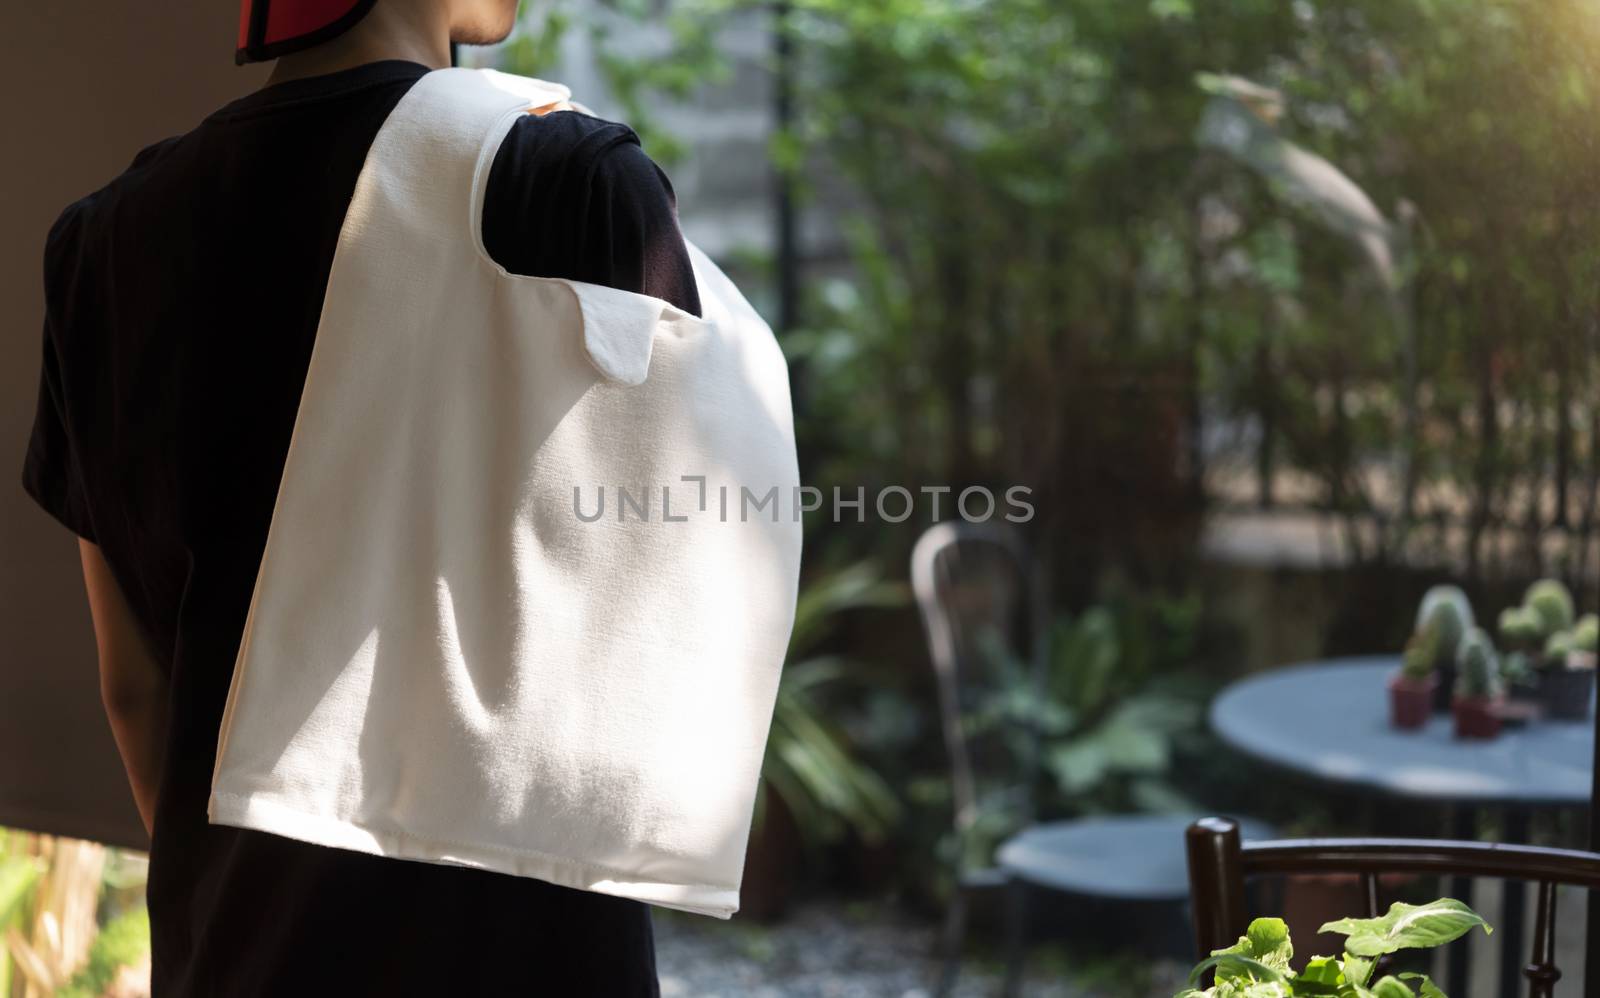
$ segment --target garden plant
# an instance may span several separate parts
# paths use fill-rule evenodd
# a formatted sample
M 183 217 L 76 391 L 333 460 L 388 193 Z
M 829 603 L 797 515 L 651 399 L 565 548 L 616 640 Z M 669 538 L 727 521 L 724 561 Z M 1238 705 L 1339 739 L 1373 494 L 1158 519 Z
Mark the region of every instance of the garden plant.
M 1396 902 L 1384 916 L 1364 919 L 1346 918 L 1324 924 L 1318 931 L 1346 936 L 1344 952 L 1340 957 L 1315 956 L 1298 973 L 1290 967 L 1294 952 L 1287 924 L 1279 918 L 1257 918 L 1234 946 L 1216 951 L 1192 970 L 1190 984 L 1196 984 L 1207 971 L 1215 974 L 1215 984 L 1203 990 L 1192 986 L 1177 998 L 1289 998 L 1293 996 L 1318 996 L 1322 998 L 1446 998 L 1425 973 L 1384 974 L 1373 979 L 1382 958 L 1402 950 L 1431 948 L 1454 941 L 1479 926 L 1489 934 L 1493 929 L 1464 903 L 1447 897 L 1419 906 Z
M 1498 653 L 1488 635 L 1480 628 L 1473 627 L 1462 641 L 1458 653 L 1453 705 L 1456 737 L 1486 739 L 1496 737 L 1500 731 L 1502 720 L 1503 681 Z

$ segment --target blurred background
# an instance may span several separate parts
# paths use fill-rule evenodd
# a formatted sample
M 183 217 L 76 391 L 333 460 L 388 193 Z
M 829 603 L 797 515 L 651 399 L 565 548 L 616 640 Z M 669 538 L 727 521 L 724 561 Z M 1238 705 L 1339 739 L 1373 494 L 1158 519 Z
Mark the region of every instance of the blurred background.
M 988 995 L 1020 963 L 1012 984 L 1033 995 L 1172 995 L 1192 963 L 1181 830 L 1192 816 L 1232 814 L 1263 835 L 1445 835 L 1581 847 L 1587 842 L 1600 544 L 1600 12 L 1589 0 L 816 0 L 537 0 L 506 45 L 461 51 L 460 61 L 563 81 L 598 115 L 631 123 L 674 182 L 685 233 L 725 266 L 777 331 L 791 363 L 804 480 L 866 504 L 834 518 L 830 501 L 809 519 L 801 604 L 768 752 L 740 914 L 728 924 L 663 911 L 656 917 L 663 995 Z M 0 876 L 0 995 L 139 993 L 139 836 L 95 696 L 93 647 L 71 542 L 13 489 L 4 494 L 8 660 L 0 681 Z M 233 8 L 196 2 L 110 13 L 6 11 L 12 93 L 50 79 L 55 92 L 13 109 L 25 156 L 7 164 L 7 446 L 19 469 L 36 376 L 39 247 L 57 210 L 119 171 L 131 154 L 261 80 L 230 65 Z M 1357 881 L 1306 877 L 1266 889 L 1260 902 L 1310 940 L 1318 923 L 1361 911 Z M 1526 931 L 1521 887 L 1385 882 L 1395 898 L 1462 894 L 1508 935 Z M 1437 958 L 1457 997 L 1509 995 L 1499 938 Z M 1030 489 L 1028 522 L 968 524 L 953 501 L 964 489 Z M 1558 936 L 1568 985 L 1582 981 L 1583 904 L 1564 898 Z M 900 499 L 872 501 L 894 485 L 919 497 L 909 518 Z M 927 490 L 949 487 L 936 531 Z

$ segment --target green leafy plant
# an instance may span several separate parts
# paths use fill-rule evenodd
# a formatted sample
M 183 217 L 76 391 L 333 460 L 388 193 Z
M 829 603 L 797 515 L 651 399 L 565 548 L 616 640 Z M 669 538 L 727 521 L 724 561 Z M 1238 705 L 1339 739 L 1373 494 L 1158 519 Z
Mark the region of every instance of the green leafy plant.
M 869 841 L 880 840 L 899 818 L 898 798 L 878 774 L 856 757 L 843 731 L 831 721 L 822 701 L 828 688 L 849 682 L 859 671 L 859 664 L 840 656 L 818 653 L 818 648 L 832 632 L 840 615 L 854 609 L 900 607 L 907 599 L 904 586 L 884 581 L 873 564 L 863 562 L 824 576 L 804 589 L 798 598 L 787 663 L 781 677 L 762 773 L 763 781 L 757 805 L 757 821 L 765 814 L 765 792 L 768 787 L 780 795 L 794 816 L 803 836 L 814 844 L 835 839 L 851 827 Z
M 1424 974 L 1404 973 L 1371 980 L 1379 957 L 1405 949 L 1431 948 L 1456 940 L 1478 926 L 1491 934 L 1493 928 L 1461 901 L 1444 898 L 1420 906 L 1396 902 L 1382 917 L 1363 919 L 1346 918 L 1324 924 L 1319 931 L 1347 937 L 1342 957 L 1316 956 L 1298 974 L 1290 967 L 1294 952 L 1287 924 L 1279 918 L 1256 918 L 1236 945 L 1215 952 L 1191 971 L 1189 988 L 1177 998 L 1291 998 L 1295 996 L 1326 996 L 1330 998 L 1446 998 L 1443 992 Z M 1202 991 L 1197 986 L 1207 971 L 1214 971 L 1215 983 Z
M 969 734 L 1000 732 L 1019 768 L 1023 753 L 1036 747 L 1046 791 L 1045 808 L 1078 812 L 1185 809 L 1194 805 L 1166 781 L 1180 739 L 1195 728 L 1201 714 L 1197 701 L 1152 684 L 1148 678 L 1154 670 L 1185 658 L 1192 644 L 1195 608 L 1190 601 L 1157 599 L 1126 606 L 1099 605 L 1056 619 L 1051 627 L 1042 698 L 1027 665 L 1011 658 L 1002 641 L 986 640 L 984 647 L 997 681 L 966 718 Z M 1002 821 L 994 823 L 999 835 L 1007 831 Z
M 1077 615 L 1061 615 L 1051 625 L 1044 675 L 1037 680 L 1029 663 L 1017 659 L 1005 640 L 991 631 L 977 636 L 989 677 L 983 689 L 963 711 L 963 726 L 970 744 L 986 755 L 993 777 L 978 789 L 977 813 L 958 842 L 940 847 L 955 850 L 967 867 L 987 868 L 999 843 L 1022 827 L 1027 788 L 1015 778 L 1026 772 L 1025 760 L 1035 752 L 1041 780 L 1033 811 L 1053 814 L 1194 809 L 1195 805 L 1167 780 L 1181 738 L 1196 728 L 1200 715 L 1199 701 L 1151 686 L 1148 675 L 1163 664 L 1185 657 L 1192 642 L 1196 607 L 1191 599 L 1148 599 L 1092 606 Z
M 1180 462 L 1156 444 L 1258 417 L 1259 498 L 1272 503 L 1274 482 L 1288 471 L 1317 483 L 1316 508 L 1350 520 L 1347 542 L 1356 560 L 1386 566 L 1437 553 L 1427 531 L 1463 526 L 1468 574 L 1523 572 L 1524 559 L 1491 557 L 1501 525 L 1548 522 L 1557 562 L 1581 564 L 1597 532 L 1591 425 L 1580 416 L 1600 373 L 1571 317 L 1593 314 L 1600 261 L 1584 237 L 1600 223 L 1584 136 L 1600 103 L 1599 24 L 1586 0 L 1491 5 L 1430 0 L 1354 0 L 1336 5 L 1202 4 L 1190 0 L 860 4 L 841 0 L 549 3 L 529 6 L 530 40 L 505 54 L 513 68 L 551 73 L 553 9 L 582 29 L 593 18 L 617 25 L 597 38 L 628 42 L 623 18 L 649 26 L 648 43 L 597 47 L 616 104 L 659 159 L 696 141 L 646 128 L 640 112 L 691 91 L 694 109 L 726 107 L 694 89 L 721 79 L 748 96 L 748 62 L 731 69 L 716 31 L 770 27 L 793 57 L 792 118 L 770 144 L 771 158 L 818 212 L 836 213 L 848 260 L 802 273 L 800 327 L 784 335 L 807 406 L 801 421 L 825 481 L 1023 481 L 1076 500 L 1040 507 L 1080 578 L 1108 535 L 1157 538 L 1162 563 L 1177 552 L 1151 525 L 1171 519 L 1178 500 L 1203 508 L 1233 499 L 1206 465 L 1245 455 L 1193 449 L 1180 496 L 1160 490 Z M 1255 149 L 1231 155 L 1198 126 L 1219 100 L 1235 104 L 1222 132 L 1267 133 Z M 1364 455 L 1399 456 L 1400 488 L 1375 488 Z M 1156 467 L 1146 489 L 1093 473 L 1113 460 L 1123 473 Z M 902 543 L 909 526 L 846 542 L 882 552 Z M 1127 416 L 1170 409 L 1191 425 L 1159 428 Z M 1140 386 L 1122 409 L 1120 384 Z

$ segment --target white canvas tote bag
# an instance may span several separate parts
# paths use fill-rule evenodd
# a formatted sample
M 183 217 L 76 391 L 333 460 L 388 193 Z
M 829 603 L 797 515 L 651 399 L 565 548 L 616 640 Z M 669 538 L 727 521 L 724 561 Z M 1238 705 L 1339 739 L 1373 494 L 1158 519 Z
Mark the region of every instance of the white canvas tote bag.
M 484 252 L 479 225 L 487 172 L 516 116 L 568 97 L 565 87 L 488 71 L 450 68 L 425 75 L 399 103 L 374 139 L 343 224 L 300 407 L 222 723 L 209 812 L 212 821 L 400 859 L 469 865 L 726 918 L 737 910 L 742 864 L 781 665 L 793 619 L 800 550 L 797 470 L 786 366 L 771 331 L 726 277 L 699 249 L 689 247 L 705 317 L 699 319 L 655 298 L 580 282 L 509 275 Z

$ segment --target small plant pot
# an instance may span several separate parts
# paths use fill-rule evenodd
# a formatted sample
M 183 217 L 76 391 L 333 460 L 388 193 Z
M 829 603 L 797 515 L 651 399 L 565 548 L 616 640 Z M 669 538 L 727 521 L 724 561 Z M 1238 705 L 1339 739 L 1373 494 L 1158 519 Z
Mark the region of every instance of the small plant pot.
M 1584 721 L 1590 717 L 1596 674 L 1593 668 L 1579 668 L 1551 667 L 1543 671 L 1540 685 L 1545 717 L 1555 720 Z
M 1403 730 L 1414 730 L 1424 727 L 1432 715 L 1438 680 L 1433 673 L 1422 679 L 1411 678 L 1397 672 L 1388 682 L 1392 727 Z
M 1542 670 L 1535 667 L 1533 658 L 1521 651 L 1511 651 L 1503 661 L 1503 674 L 1507 677 L 1506 692 L 1508 703 L 1518 706 L 1525 710 L 1536 708 L 1538 713 L 1542 714 L 1543 698 L 1540 689 Z
M 1507 695 L 1509 700 L 1515 703 L 1543 706 L 1544 698 L 1541 686 L 1542 682 L 1541 673 L 1532 671 L 1529 675 L 1507 682 Z
M 1457 671 L 1453 663 L 1437 665 L 1435 672 L 1436 686 L 1433 697 L 1433 712 L 1438 713 L 1448 713 L 1452 712 L 1453 693 Z
M 1456 697 L 1453 701 L 1454 733 L 1457 738 L 1468 739 L 1492 739 L 1498 736 L 1502 727 L 1501 697 Z

